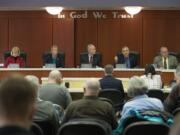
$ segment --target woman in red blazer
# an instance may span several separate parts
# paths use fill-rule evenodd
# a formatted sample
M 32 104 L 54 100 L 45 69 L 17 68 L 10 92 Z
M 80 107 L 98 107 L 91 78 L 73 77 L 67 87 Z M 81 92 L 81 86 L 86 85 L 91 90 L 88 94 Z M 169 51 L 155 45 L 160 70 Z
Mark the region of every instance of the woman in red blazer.
M 21 57 L 20 56 L 20 49 L 17 47 L 13 47 L 11 51 L 11 56 L 8 57 L 5 62 L 4 67 L 8 67 L 10 63 L 11 64 L 19 64 L 19 67 L 25 67 L 25 62 L 23 58 Z

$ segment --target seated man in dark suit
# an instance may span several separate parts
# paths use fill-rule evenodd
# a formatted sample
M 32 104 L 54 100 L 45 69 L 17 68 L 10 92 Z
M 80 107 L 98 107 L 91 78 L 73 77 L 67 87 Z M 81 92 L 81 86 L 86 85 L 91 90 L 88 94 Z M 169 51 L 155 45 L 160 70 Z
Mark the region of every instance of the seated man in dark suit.
M 15 76 L 11 76 L 1 80 L 0 89 L 0 135 L 34 135 L 28 129 L 30 128 L 33 115 L 35 111 L 36 90 L 28 81 L 23 78 L 25 77 Z
M 96 52 L 96 49 L 94 45 L 93 44 L 89 44 L 87 47 L 87 53 L 82 54 L 80 57 L 80 64 L 92 64 L 93 67 L 100 66 L 101 61 L 101 57 L 99 53 L 98 55 Z
M 130 54 L 129 48 L 126 46 L 125 45 L 122 49 L 122 53 L 117 55 L 116 57 L 115 55 L 115 63 L 118 64 L 125 64 L 126 66 L 126 68 L 133 68 L 137 67 L 137 58 L 134 57 L 134 55 Z
M 58 46 L 57 45 L 53 45 L 51 48 L 51 52 L 44 55 L 43 58 L 43 62 L 44 66 L 46 64 L 55 64 L 57 68 L 60 67 L 64 67 L 65 66 L 64 63 L 64 58 L 59 52 L 58 54 L 59 50 L 58 52 Z
M 103 101 L 97 97 L 100 89 L 100 85 L 98 80 L 94 79 L 90 79 L 86 82 L 84 90 L 84 95 L 83 99 L 78 100 L 73 102 L 69 105 L 67 109 L 63 120 L 62 123 L 65 123 L 71 120 L 78 118 L 90 118 L 100 120 L 102 120 L 110 124 L 113 130 L 114 129 L 115 129 L 117 125 L 117 120 L 116 122 L 114 111 L 112 106 L 109 102 L 105 101 Z
M 124 94 L 124 89 L 122 83 L 122 81 L 118 79 L 117 80 L 114 76 L 113 78 L 113 66 L 111 65 L 106 65 L 105 68 L 105 75 L 102 79 L 98 80 L 100 81 L 101 89 L 114 89 L 119 90 L 123 93 L 121 94 Z

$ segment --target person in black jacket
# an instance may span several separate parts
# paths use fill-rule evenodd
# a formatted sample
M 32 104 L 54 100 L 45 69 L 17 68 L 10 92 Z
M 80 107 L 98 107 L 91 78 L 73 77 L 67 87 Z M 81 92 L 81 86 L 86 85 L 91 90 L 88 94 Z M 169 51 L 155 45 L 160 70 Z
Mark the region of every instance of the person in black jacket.
M 65 66 L 64 62 L 65 64 L 65 62 L 63 54 L 58 53 L 59 51 L 58 46 L 57 45 L 53 45 L 51 48 L 51 52 L 44 55 L 43 58 L 43 62 L 44 66 L 46 64 L 55 64 L 57 68 L 60 67 L 64 68 Z
M 133 68 L 137 67 L 137 58 L 132 54 L 130 54 L 129 48 L 126 46 L 125 45 L 122 49 L 122 53 L 121 54 L 117 54 L 117 56 L 115 56 L 115 63 L 118 64 L 125 64 L 126 66 L 126 68 Z
M 122 81 L 118 79 L 117 80 L 114 76 L 113 78 L 113 66 L 109 64 L 105 66 L 105 76 L 101 79 L 99 80 L 100 82 L 101 89 L 114 89 L 119 90 L 123 93 L 121 94 L 124 94 L 124 89 L 122 83 Z
M 101 55 L 98 53 L 96 53 L 96 48 L 93 44 L 89 44 L 87 47 L 87 53 L 85 53 L 81 54 L 80 59 L 80 64 L 92 64 L 92 67 L 100 66 L 101 62 Z
M 37 94 L 36 91 L 37 91 L 35 87 L 23 77 L 15 75 L 13 76 L 7 77 L 2 80 L 0 86 L 0 135 L 33 135 L 29 130 L 29 129 L 31 125 L 33 115 L 35 111 L 35 102 Z

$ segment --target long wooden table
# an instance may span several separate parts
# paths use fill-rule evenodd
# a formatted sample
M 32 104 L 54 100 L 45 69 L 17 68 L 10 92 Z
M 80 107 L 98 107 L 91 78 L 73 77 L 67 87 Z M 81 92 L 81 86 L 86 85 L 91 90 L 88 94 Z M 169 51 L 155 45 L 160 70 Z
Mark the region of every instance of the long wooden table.
M 62 72 L 64 78 L 65 77 L 77 78 L 82 77 L 96 77 L 100 78 L 104 76 L 104 70 L 100 68 L 96 69 L 88 69 L 70 68 L 57 68 L 58 70 Z M 49 73 L 52 69 L 48 68 L 24 68 L 16 69 L 0 68 L 0 79 L 1 79 L 9 74 L 13 74 L 16 73 L 24 75 L 34 75 L 40 78 L 38 79 L 40 79 L 43 77 L 47 77 Z M 113 74 L 114 74 L 115 77 L 120 78 L 129 78 L 136 75 L 137 76 L 143 75 L 144 71 L 144 69 L 115 69 Z M 156 71 L 160 74 L 165 85 L 168 85 L 170 81 L 174 79 L 174 74 L 175 70 L 158 70 Z

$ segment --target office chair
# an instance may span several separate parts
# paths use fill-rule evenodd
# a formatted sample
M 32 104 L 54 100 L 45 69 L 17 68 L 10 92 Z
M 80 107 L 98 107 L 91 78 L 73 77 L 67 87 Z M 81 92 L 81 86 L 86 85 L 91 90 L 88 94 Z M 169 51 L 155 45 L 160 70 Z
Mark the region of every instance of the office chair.
M 164 94 L 162 90 L 158 89 L 149 89 L 147 93 L 148 96 L 151 97 L 159 99 L 163 102 L 164 100 Z
M 129 125 L 125 130 L 123 134 L 124 135 L 168 135 L 169 129 L 169 127 L 165 124 L 155 122 L 143 121 L 141 122 L 136 122 Z
M 112 101 L 113 105 L 113 107 L 115 108 L 115 112 L 116 111 L 122 110 L 122 108 L 124 104 L 124 93 L 121 92 L 121 91 L 114 89 L 104 89 L 100 91 L 98 96 L 104 98 L 106 98 Z
M 56 135 L 111 135 L 111 129 L 110 125 L 106 122 L 102 120 L 93 119 L 89 118 L 78 118 L 80 119 L 75 119 L 68 122 L 62 125 L 58 131 L 58 134 Z

